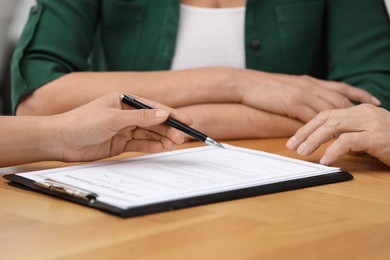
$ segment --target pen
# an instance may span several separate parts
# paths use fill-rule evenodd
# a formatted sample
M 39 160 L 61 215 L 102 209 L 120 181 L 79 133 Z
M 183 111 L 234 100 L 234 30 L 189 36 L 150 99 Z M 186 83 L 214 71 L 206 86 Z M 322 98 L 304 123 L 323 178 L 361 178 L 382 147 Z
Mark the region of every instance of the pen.
M 219 148 L 226 149 L 223 145 L 204 134 L 184 124 L 177 120 L 171 118 L 171 117 L 167 117 L 169 118 L 164 122 L 166 123 L 170 126 L 179 130 L 191 136 L 200 141 L 212 146 Z M 154 108 L 144 103 L 135 97 L 123 94 L 121 97 L 121 101 L 126 104 L 131 106 L 137 109 L 152 109 Z

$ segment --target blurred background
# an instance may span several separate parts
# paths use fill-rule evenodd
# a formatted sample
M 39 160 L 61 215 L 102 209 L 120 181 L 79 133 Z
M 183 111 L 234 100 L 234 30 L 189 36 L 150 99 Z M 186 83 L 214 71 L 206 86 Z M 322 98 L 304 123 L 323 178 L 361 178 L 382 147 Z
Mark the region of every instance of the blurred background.
M 27 20 L 30 8 L 35 4 L 35 0 L 0 0 L 0 114 L 7 115 L 11 114 L 10 93 L 10 62 L 13 51 L 25 24 Z

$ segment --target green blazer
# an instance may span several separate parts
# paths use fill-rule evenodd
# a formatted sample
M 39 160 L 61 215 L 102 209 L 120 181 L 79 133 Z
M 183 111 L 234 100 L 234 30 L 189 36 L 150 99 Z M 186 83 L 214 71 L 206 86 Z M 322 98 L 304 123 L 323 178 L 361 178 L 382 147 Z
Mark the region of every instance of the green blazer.
M 41 86 L 68 73 L 76 71 L 138 71 L 169 70 L 174 54 L 179 15 L 179 0 L 38 0 L 36 6 L 32 8 L 29 19 L 13 57 L 12 70 L 12 97 L 14 109 L 22 99 Z M 383 0 L 247 0 L 245 36 L 246 67 L 252 69 L 273 72 L 299 75 L 304 74 L 323 79 L 341 81 L 368 90 L 382 101 L 384 107 L 390 110 L 390 22 L 386 12 Z

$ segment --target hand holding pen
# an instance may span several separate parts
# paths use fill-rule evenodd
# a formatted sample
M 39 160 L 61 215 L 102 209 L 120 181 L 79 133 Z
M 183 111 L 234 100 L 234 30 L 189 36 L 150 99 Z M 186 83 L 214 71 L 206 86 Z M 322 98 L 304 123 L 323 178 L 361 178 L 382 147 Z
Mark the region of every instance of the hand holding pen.
M 215 147 L 224 149 L 224 146 L 210 137 L 199 131 L 186 125 L 183 123 L 170 117 L 168 117 L 168 119 L 164 122 L 167 124 L 174 128 L 175 128 L 193 137 L 198 140 L 207 144 Z M 154 109 L 151 106 L 143 102 L 135 97 L 123 94 L 121 97 L 122 102 L 133 107 L 137 109 Z

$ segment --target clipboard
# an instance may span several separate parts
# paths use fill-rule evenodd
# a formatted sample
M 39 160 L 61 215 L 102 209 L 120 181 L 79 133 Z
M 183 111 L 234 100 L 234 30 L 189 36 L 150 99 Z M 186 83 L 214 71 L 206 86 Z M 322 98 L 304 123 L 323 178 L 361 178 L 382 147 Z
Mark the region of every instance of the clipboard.
M 48 178 L 37 180 L 28 176 L 35 173 L 8 174 L 2 177 L 12 182 L 8 184 L 30 189 L 103 211 L 123 218 L 179 209 L 208 204 L 285 191 L 352 180 L 353 176 L 349 173 L 335 168 L 330 167 L 328 172 L 306 177 L 293 177 L 286 180 L 277 180 L 272 182 L 257 184 L 251 183 L 231 188 L 226 188 L 218 190 L 212 190 L 209 192 L 196 193 L 184 196 L 169 196 L 165 199 L 157 199 L 127 207 L 117 205 L 101 198 L 101 194 L 84 188 Z M 169 162 L 178 158 L 194 157 L 194 154 L 200 158 L 207 160 L 211 156 L 207 153 L 214 153 L 211 147 L 199 147 L 154 155 L 149 155 L 137 157 L 106 163 L 100 163 L 88 165 L 64 167 L 54 169 L 52 173 L 48 170 L 38 172 L 45 172 L 46 176 L 55 175 L 66 171 L 71 172 L 78 170 L 100 169 L 103 167 L 116 167 L 129 166 L 138 164 L 143 165 L 157 161 Z M 237 154 L 243 153 L 243 159 L 247 156 L 260 156 L 259 158 L 266 160 L 282 160 L 287 163 L 294 164 L 302 164 L 317 167 L 316 164 L 306 162 L 277 155 L 270 154 L 253 150 L 235 147 L 223 144 Z M 325 166 L 317 166 L 324 169 L 329 169 Z M 80 176 L 76 172 L 74 176 Z

